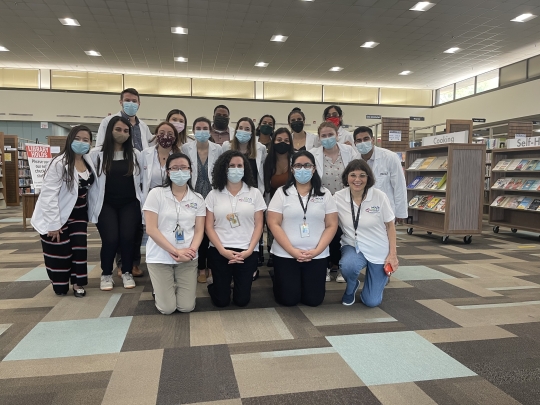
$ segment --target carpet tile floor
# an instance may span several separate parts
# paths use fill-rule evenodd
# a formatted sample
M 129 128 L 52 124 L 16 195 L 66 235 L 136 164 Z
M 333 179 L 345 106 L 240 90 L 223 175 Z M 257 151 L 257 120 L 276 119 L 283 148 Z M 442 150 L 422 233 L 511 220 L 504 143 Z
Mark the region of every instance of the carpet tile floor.
M 199 405 L 372 405 L 435 405 L 535 405 L 540 404 L 540 239 L 533 233 L 505 230 L 495 235 L 486 222 L 483 237 L 475 236 L 471 245 L 464 245 L 461 238 L 452 237 L 447 245 L 441 243 L 440 237 L 419 232 L 407 236 L 404 227 L 398 227 L 398 250 L 401 266 L 386 289 L 381 307 L 368 309 L 358 302 L 349 308 L 340 304 L 345 284 L 327 283 L 325 302 L 319 307 L 282 307 L 274 302 L 269 268 L 261 267 L 261 277 L 253 284 L 252 301 L 247 307 L 214 308 L 204 285 L 198 285 L 196 310 L 189 314 L 160 315 L 153 304 L 151 284 L 144 263 L 145 276 L 136 279 L 137 287 L 127 291 L 115 275 L 116 287 L 110 292 L 99 291 L 99 236 L 94 225 L 89 228 L 89 283 L 85 299 L 55 296 L 47 278 L 38 235 L 30 228 L 23 231 L 20 207 L 0 210 L 0 405 L 61 405 L 65 404 L 164 405 L 182 404 Z

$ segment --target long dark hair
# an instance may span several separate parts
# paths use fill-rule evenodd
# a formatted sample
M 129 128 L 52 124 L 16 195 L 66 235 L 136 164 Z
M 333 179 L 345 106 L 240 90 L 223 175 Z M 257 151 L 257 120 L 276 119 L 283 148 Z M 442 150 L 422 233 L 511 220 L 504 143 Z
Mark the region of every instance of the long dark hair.
M 283 187 L 283 191 L 285 195 L 288 195 L 286 191 L 287 189 L 296 184 L 296 180 L 294 176 L 292 167 L 297 159 L 302 156 L 307 156 L 316 169 L 315 159 L 313 154 L 308 151 L 299 151 L 292 156 L 291 169 L 287 183 Z M 326 194 L 321 190 L 322 184 L 320 176 L 318 174 L 317 170 L 315 170 L 312 177 L 311 182 L 313 193 L 316 196 L 322 196 Z
M 105 134 L 104 141 L 102 147 L 103 157 L 103 161 L 100 172 L 99 163 L 98 164 L 98 173 L 109 173 L 111 169 L 114 158 L 114 148 L 115 142 L 113 134 L 113 129 L 117 122 L 120 121 L 128 126 L 130 135 L 126 141 L 122 144 L 124 159 L 129 161 L 128 171 L 127 171 L 126 176 L 133 176 L 136 167 L 138 174 L 140 169 L 132 142 L 132 127 L 129 120 L 121 116 L 114 116 L 109 122 Z
M 181 146 L 187 142 L 187 118 L 185 114 L 182 110 L 178 109 L 172 109 L 168 114 L 166 118 L 166 122 L 169 122 L 171 116 L 177 114 L 181 115 L 184 119 L 184 128 L 182 132 L 178 133 L 177 142 L 180 142 Z
M 186 154 L 180 152 L 176 152 L 168 156 L 166 163 L 166 168 L 167 174 L 163 182 L 162 188 L 163 187 L 172 187 L 172 182 L 168 173 L 168 172 L 170 168 L 170 162 L 175 159 L 182 158 L 187 160 L 189 165 L 190 171 L 192 170 L 192 163 L 190 159 Z M 189 189 L 193 191 L 192 183 L 191 182 L 191 177 L 187 182 L 187 187 L 188 185 Z
M 289 149 L 287 152 L 287 161 L 289 164 L 288 170 L 290 170 L 290 164 L 291 156 L 294 154 L 293 141 L 291 133 L 287 128 L 282 127 L 276 130 L 272 138 L 269 149 L 268 154 L 264 163 L 263 169 L 264 173 L 265 192 L 271 192 L 271 186 L 270 184 L 272 176 L 275 174 L 276 170 L 277 153 L 276 153 L 274 148 L 275 142 L 275 138 L 279 135 L 283 133 L 287 134 L 289 138 Z
M 75 163 L 75 159 L 76 153 L 71 149 L 71 144 L 79 132 L 84 131 L 88 132 L 90 135 L 90 146 L 92 142 L 92 134 L 91 130 L 87 127 L 82 125 L 78 125 L 73 127 L 67 136 L 66 141 L 64 148 L 64 152 L 53 159 L 52 160 L 48 167 L 57 159 L 61 159 L 64 166 L 63 168 L 62 179 L 66 184 L 69 190 L 71 190 L 73 186 L 75 181 L 74 172 Z
M 244 173 L 242 180 L 248 187 L 255 187 L 255 183 L 249 162 L 245 155 L 239 151 L 229 150 L 220 155 L 216 161 L 212 173 L 212 188 L 221 191 L 227 186 L 227 169 L 228 171 L 230 161 L 235 157 L 240 157 L 243 159 Z

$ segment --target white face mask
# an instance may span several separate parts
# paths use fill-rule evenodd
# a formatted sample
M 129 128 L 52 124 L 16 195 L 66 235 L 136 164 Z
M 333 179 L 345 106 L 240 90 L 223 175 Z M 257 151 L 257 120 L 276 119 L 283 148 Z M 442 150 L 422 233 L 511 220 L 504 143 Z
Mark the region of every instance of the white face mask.
M 372 141 L 365 141 L 367 142 L 363 142 L 356 144 L 357 150 L 363 155 L 367 154 L 368 153 L 372 150 L 373 146 L 372 145 Z

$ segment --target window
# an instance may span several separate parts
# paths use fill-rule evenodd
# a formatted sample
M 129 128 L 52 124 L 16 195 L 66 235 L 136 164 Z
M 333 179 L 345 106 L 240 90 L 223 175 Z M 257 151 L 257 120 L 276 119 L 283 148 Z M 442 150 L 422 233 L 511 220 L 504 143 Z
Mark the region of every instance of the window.
M 264 100 L 279 100 L 302 101 L 322 102 L 322 85 L 289 83 L 273 82 L 264 82 Z
M 99 73 L 79 71 L 69 71 L 51 70 L 51 88 L 78 91 L 88 91 L 107 92 L 120 93 L 122 90 L 122 74 L 115 74 Z
M 535 56 L 537 57 L 530 58 L 528 62 L 528 78 L 534 78 L 540 76 L 540 56 Z
M 494 70 L 477 76 L 477 80 L 476 93 L 478 93 L 493 89 L 499 87 L 499 70 Z
M 341 102 L 346 103 L 373 104 L 378 104 L 379 88 L 373 87 L 344 86 L 324 85 L 324 102 L 339 103 Z
M 436 100 L 436 104 L 441 104 L 454 100 L 454 84 L 452 84 L 437 90 Z
M 39 70 L 35 70 L 0 68 L 0 87 L 23 88 L 39 88 Z
M 468 79 L 467 79 L 457 83 L 456 82 L 455 99 L 457 99 L 472 95 L 475 93 L 475 78 L 473 77 Z
M 402 105 L 425 106 L 432 106 L 432 90 L 414 89 L 383 88 L 381 88 L 380 99 L 380 104 L 389 105 Z
M 527 77 L 527 62 L 526 60 L 501 68 L 500 71 L 500 86 L 503 86 L 517 83 L 525 81 Z

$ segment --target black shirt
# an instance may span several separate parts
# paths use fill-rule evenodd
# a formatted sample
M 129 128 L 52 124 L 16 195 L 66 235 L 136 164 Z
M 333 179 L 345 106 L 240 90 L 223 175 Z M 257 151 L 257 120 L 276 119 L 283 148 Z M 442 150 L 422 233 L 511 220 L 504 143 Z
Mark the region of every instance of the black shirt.
M 121 160 L 113 160 L 110 171 L 106 175 L 106 180 L 104 198 L 104 202 L 113 205 L 119 206 L 128 204 L 137 198 L 136 195 L 133 175 L 130 176 L 126 174 L 129 168 L 129 164 L 128 160 L 123 159 Z

